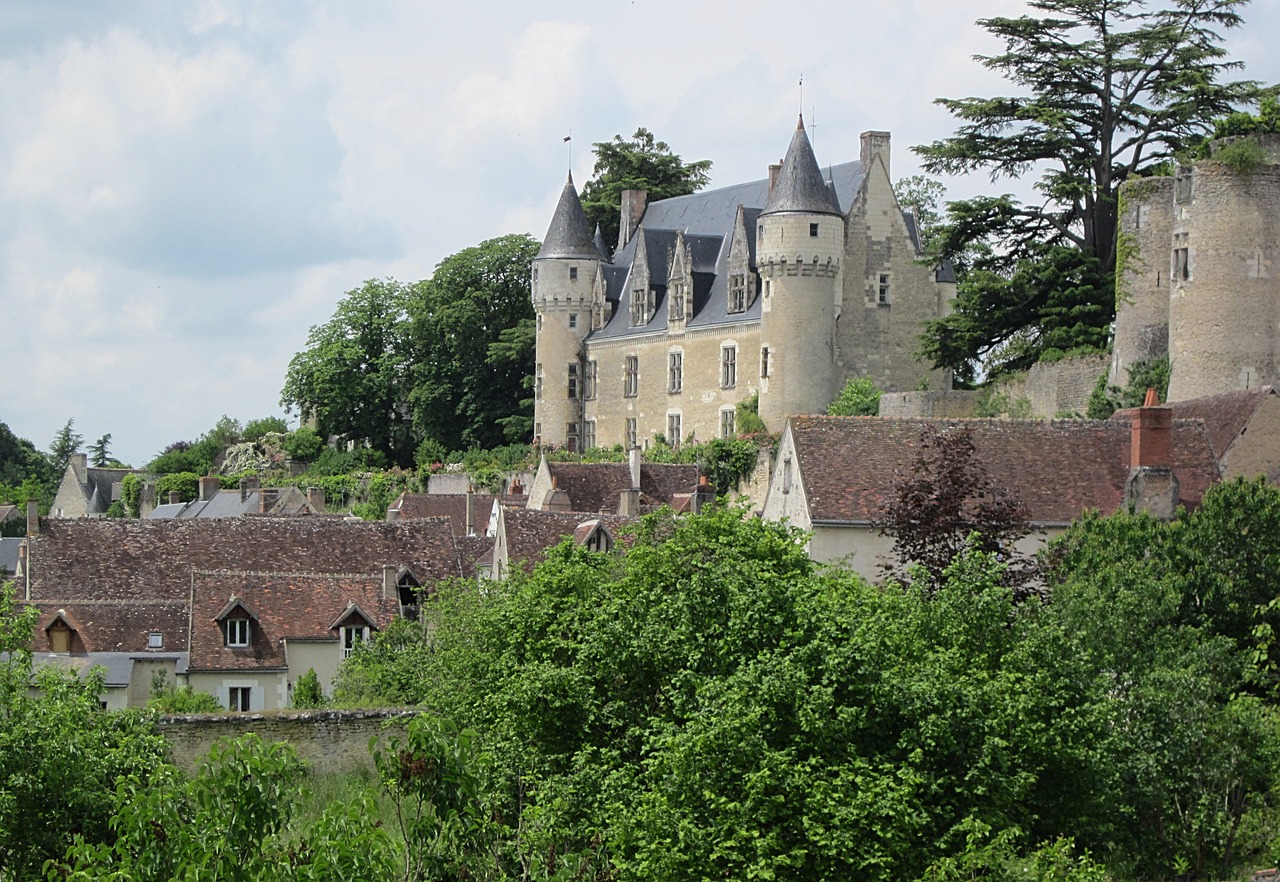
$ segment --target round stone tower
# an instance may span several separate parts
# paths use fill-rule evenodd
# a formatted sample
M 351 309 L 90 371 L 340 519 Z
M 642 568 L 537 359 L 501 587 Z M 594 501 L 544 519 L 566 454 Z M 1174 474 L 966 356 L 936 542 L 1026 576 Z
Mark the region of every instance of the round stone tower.
M 544 242 L 533 263 L 531 287 L 536 318 L 535 437 L 543 443 L 578 449 L 582 432 L 584 384 L 595 379 L 587 377 L 583 353 L 583 339 L 603 321 L 603 282 L 600 270 L 605 258 L 595 241 L 570 175 L 565 185 Z
M 844 219 L 824 182 L 801 118 L 781 167 L 772 181 L 769 196 L 758 221 L 757 266 L 762 279 L 761 324 L 762 369 L 758 412 L 771 431 L 780 431 L 788 415 L 823 413 L 833 398 L 833 336 L 845 230 Z
M 1280 136 L 1252 136 L 1264 149 L 1267 158 L 1246 169 L 1215 158 L 1230 142 L 1215 144 L 1213 156 L 1179 172 L 1174 184 L 1174 219 L 1172 231 L 1170 314 L 1170 402 L 1280 382 L 1277 321 L 1280 317 L 1280 163 Z
M 1110 382 L 1121 387 L 1128 383 L 1128 369 L 1135 364 L 1167 357 L 1169 344 L 1170 248 L 1173 219 L 1174 178 L 1165 176 L 1134 179 L 1125 182 L 1120 189 L 1121 206 L 1116 278 L 1116 316 Z

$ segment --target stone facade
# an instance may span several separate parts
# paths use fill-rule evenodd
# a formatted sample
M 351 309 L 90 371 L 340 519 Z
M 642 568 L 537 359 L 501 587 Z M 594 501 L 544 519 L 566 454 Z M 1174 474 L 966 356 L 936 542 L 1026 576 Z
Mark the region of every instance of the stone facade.
M 913 219 L 898 206 L 889 181 L 889 133 L 864 132 L 859 160 L 820 170 L 801 122 L 782 163 L 770 168 L 770 179 L 646 204 L 641 191 L 627 191 L 619 248 L 610 258 L 598 237 L 592 237 L 571 179 L 566 185 L 533 270 L 532 288 L 538 326 L 534 432 L 541 442 L 576 449 L 617 444 L 643 446 L 659 434 L 672 443 L 736 435 L 736 405 L 758 394 L 760 415 L 775 432 L 790 414 L 822 412 L 848 379 L 867 376 L 887 391 L 915 388 L 924 377 L 936 388 L 949 386 L 949 377 L 914 358 L 924 321 L 944 315 L 955 292 L 949 270 L 936 271 L 916 263 L 920 250 Z
M 1171 369 L 1169 401 L 1186 400 L 1280 382 L 1280 239 L 1280 136 L 1251 136 L 1263 147 L 1268 159 L 1251 170 L 1239 170 L 1215 157 L 1236 139 L 1216 143 L 1211 157 L 1180 168 L 1173 178 L 1133 180 L 1122 187 L 1120 294 L 1111 381 L 1122 385 L 1127 379 L 1126 369 L 1132 362 L 1168 355 Z

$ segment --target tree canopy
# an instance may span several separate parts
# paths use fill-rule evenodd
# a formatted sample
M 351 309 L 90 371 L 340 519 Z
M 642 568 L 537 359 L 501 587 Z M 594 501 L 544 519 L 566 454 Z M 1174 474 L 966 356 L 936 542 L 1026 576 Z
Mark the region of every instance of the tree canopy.
M 647 189 L 649 201 L 694 193 L 707 184 L 712 164 L 711 160 L 685 162 L 651 132 L 641 126 L 627 141 L 619 134 L 610 141 L 594 143 L 596 161 L 592 178 L 582 189 L 581 198 L 588 221 L 592 226 L 599 225 L 606 244 L 612 247 L 618 239 L 622 191 L 629 189 Z
M 955 313 L 933 323 L 926 335 L 924 353 L 938 365 L 954 369 L 961 378 L 972 379 L 981 360 L 993 372 L 1026 368 L 1045 350 L 1104 346 L 1115 309 L 1112 279 L 1115 266 L 1119 186 L 1126 178 L 1155 171 L 1214 129 L 1214 121 L 1260 96 L 1257 83 L 1225 79 L 1241 63 L 1227 59 L 1220 32 L 1240 26 L 1244 0 L 1168 0 L 1150 5 L 1139 0 L 1029 0 L 1042 15 L 983 18 L 977 23 L 1004 44 L 1004 52 L 977 59 L 1017 87 L 1014 95 L 936 100 L 962 123 L 953 136 L 916 148 L 929 172 L 955 174 L 986 171 L 994 181 L 1036 173 L 1037 203 L 1023 203 L 1009 195 L 976 198 L 950 204 L 951 220 L 938 231 L 933 256 L 953 259 L 961 272 Z

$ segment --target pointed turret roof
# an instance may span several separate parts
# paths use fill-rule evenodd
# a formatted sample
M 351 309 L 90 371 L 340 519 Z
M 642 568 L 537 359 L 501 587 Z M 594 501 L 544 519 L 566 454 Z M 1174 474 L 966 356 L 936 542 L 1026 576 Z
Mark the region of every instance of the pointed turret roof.
M 785 156 L 782 166 L 762 214 L 766 215 L 782 213 L 840 214 L 838 207 L 833 203 L 805 130 L 801 114 L 795 133 Z
M 597 223 L 593 237 L 593 241 L 597 249 L 605 260 L 609 260 L 609 253 L 605 244 L 599 223 Z
M 546 236 L 536 259 L 566 258 L 600 260 L 602 253 L 597 249 L 570 172 Z

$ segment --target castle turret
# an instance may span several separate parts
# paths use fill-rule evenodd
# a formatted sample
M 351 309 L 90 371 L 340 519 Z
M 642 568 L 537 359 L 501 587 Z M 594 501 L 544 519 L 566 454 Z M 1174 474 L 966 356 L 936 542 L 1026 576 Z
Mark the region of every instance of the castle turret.
M 1174 217 L 1174 179 L 1170 177 L 1149 177 L 1129 180 L 1121 186 L 1116 276 L 1116 318 L 1110 383 L 1123 387 L 1129 382 L 1128 369 L 1136 364 L 1167 357 L 1169 341 L 1169 300 L 1171 287 L 1169 253 Z
M 838 296 L 845 227 L 841 212 L 832 199 L 819 168 L 801 118 L 783 162 L 772 182 L 769 197 L 758 221 L 757 264 L 763 284 L 761 322 L 762 372 L 759 405 L 760 415 L 771 430 L 778 431 L 789 414 L 824 413 L 832 398 L 834 312 Z
M 581 443 L 584 384 L 595 381 L 583 356 L 583 341 L 593 328 L 602 326 L 604 303 L 601 267 L 604 258 L 594 238 L 570 174 L 541 248 L 533 263 L 531 287 L 537 325 L 535 392 L 535 436 L 543 443 L 578 449 Z

